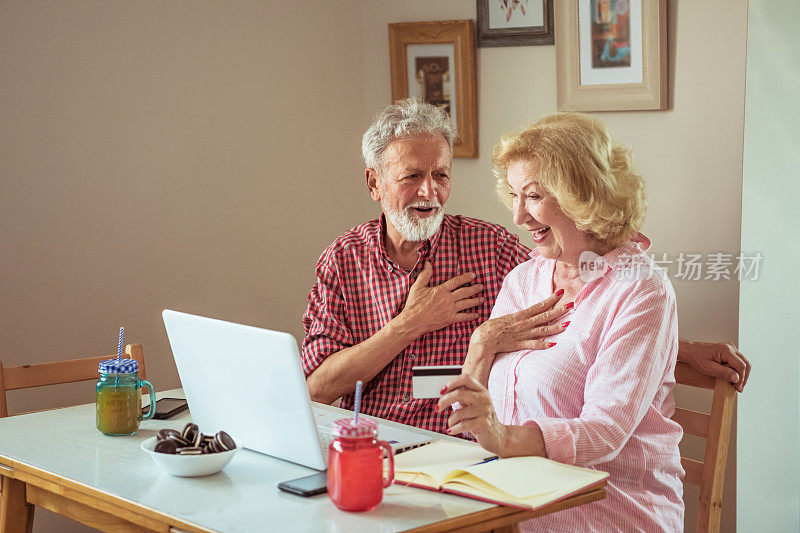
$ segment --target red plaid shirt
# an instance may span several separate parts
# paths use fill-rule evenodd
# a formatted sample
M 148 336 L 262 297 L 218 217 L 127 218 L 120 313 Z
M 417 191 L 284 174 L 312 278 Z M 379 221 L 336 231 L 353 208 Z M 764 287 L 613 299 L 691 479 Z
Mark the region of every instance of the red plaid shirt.
M 337 239 L 323 252 L 316 266 L 317 281 L 308 296 L 308 306 L 303 318 L 305 333 L 302 345 L 302 365 L 306 375 L 312 373 L 328 355 L 362 342 L 372 336 L 403 309 L 409 289 L 426 260 L 432 262 L 433 274 L 430 285 L 437 285 L 461 273 L 474 272 L 477 276 L 473 283 L 483 284 L 486 301 L 475 309 L 480 315 L 476 320 L 458 323 L 424 335 L 415 340 L 364 387 L 361 409 L 364 413 L 443 433 L 447 426 L 447 414 L 434 412 L 435 399 L 412 399 L 412 365 L 459 365 L 464 362 L 472 331 L 489 317 L 504 278 L 512 269 L 529 258 L 530 250 L 518 242 L 518 237 L 498 225 L 466 217 L 445 215 L 441 228 L 433 237 L 419 245 L 419 259 L 412 272 L 407 272 L 388 257 L 383 244 L 384 224 L 382 217 L 353 228 Z M 341 408 L 353 409 L 353 393 L 342 397 Z

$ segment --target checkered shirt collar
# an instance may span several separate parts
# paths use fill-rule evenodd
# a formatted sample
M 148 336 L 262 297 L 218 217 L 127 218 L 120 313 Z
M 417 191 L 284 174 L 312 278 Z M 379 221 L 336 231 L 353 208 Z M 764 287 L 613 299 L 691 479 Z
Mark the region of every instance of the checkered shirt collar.
M 438 248 L 441 239 L 442 233 L 450 228 L 451 222 L 448 215 L 445 215 L 439 228 L 431 238 L 424 241 L 419 245 L 418 250 L 420 253 L 420 266 L 427 260 L 432 260 Z M 388 255 L 385 248 L 384 241 L 386 234 L 386 219 L 384 214 L 382 213 L 379 221 L 378 230 L 369 235 L 370 248 L 374 251 L 388 264 L 393 265 L 394 263 Z

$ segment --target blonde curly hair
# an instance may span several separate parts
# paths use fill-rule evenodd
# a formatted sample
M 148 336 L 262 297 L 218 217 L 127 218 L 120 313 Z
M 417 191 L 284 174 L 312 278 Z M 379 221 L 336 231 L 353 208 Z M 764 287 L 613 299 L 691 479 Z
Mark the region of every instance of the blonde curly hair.
M 510 209 L 511 201 L 506 175 L 509 165 L 517 160 L 536 161 L 539 165 L 538 183 L 547 193 L 555 198 L 565 215 L 576 223 L 576 227 L 613 246 L 621 246 L 638 232 L 645 218 L 647 203 L 643 177 L 635 171 L 630 149 L 614 142 L 604 124 L 593 117 L 578 113 L 560 113 L 548 116 L 514 134 L 504 136 L 494 148 L 492 162 L 498 196 Z

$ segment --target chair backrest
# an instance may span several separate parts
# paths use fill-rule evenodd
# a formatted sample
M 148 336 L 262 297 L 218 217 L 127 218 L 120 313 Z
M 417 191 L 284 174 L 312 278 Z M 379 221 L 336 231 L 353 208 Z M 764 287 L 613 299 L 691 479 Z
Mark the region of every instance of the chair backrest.
M 103 360 L 116 357 L 116 354 L 48 363 L 34 364 L 4 368 L 0 361 L 0 417 L 8 417 L 6 391 L 89 380 L 96 380 L 98 376 L 98 364 Z M 126 346 L 126 357 L 137 360 L 139 364 L 139 375 L 142 379 L 146 379 L 145 363 L 141 344 L 133 343 Z
M 696 485 L 700 487 L 697 527 L 698 532 L 719 531 L 720 525 L 723 489 L 735 396 L 735 387 L 727 381 L 699 373 L 685 363 L 679 361 L 676 366 L 675 377 L 678 384 L 702 388 L 714 391 L 710 414 L 676 408 L 673 419 L 681 425 L 685 433 L 706 438 L 706 445 L 703 463 L 682 456 L 682 465 L 686 473 L 684 482 Z

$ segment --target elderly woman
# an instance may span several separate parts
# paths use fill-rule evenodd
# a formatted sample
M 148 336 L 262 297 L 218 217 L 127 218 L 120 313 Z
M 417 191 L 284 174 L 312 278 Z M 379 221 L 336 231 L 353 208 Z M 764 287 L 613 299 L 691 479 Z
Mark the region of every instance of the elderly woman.
M 669 417 L 674 413 L 673 389 L 678 340 L 675 294 L 669 281 L 645 253 L 651 242 L 639 232 L 646 206 L 643 180 L 633 169 L 630 151 L 613 142 L 602 122 L 581 114 L 558 114 L 544 119 L 517 134 L 502 139 L 495 149 L 493 163 L 501 197 L 510 199 L 515 223 L 528 230 L 537 246 L 530 260 L 513 269 L 505 279 L 489 320 L 473 332 L 463 374 L 450 382 L 437 407 L 442 410 L 459 401 L 448 422 L 451 435 L 470 431 L 483 447 L 503 457 L 529 455 L 543 456 L 567 464 L 599 469 L 611 473 L 605 500 L 526 522 L 528 529 L 566 531 L 678 531 L 683 529 L 682 474 L 678 446 L 682 428 Z M 558 319 L 567 329 L 546 339 L 547 349 L 514 351 L 529 325 L 530 306 L 555 292 L 567 303 L 569 314 Z

